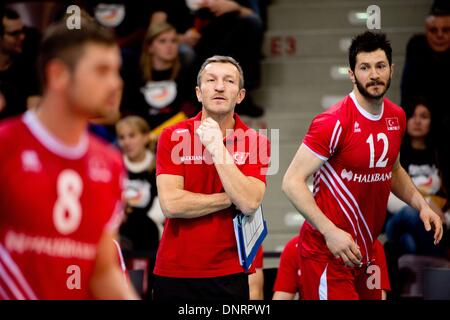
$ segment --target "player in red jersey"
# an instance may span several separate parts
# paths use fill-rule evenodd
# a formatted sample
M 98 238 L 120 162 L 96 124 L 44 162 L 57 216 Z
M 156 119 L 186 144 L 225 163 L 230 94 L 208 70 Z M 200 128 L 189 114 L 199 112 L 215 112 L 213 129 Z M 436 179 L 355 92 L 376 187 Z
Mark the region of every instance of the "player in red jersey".
M 110 33 L 96 25 L 88 16 L 80 18 L 80 28 L 71 30 L 64 20 L 50 27 L 44 36 L 39 58 L 44 87 L 44 95 L 36 112 L 28 111 L 23 116 L 0 123 L 0 180 L 2 184 L 0 195 L 0 299 L 107 299 L 138 298 L 125 280 L 118 264 L 116 248 L 112 243 L 122 216 L 121 186 L 124 172 L 120 153 L 87 133 L 87 125 L 90 118 L 104 117 L 118 110 L 122 87 L 122 81 L 119 74 L 120 62 L 119 50 L 114 38 Z
M 366 281 L 360 280 L 369 276 L 366 272 L 373 259 L 372 246 L 381 231 L 385 218 L 387 202 L 390 191 L 419 211 L 426 230 L 434 229 L 435 244 L 442 238 L 442 222 L 437 214 L 430 208 L 399 163 L 399 150 L 406 123 L 404 111 L 384 96 L 389 87 L 393 71 L 391 46 L 383 33 L 366 32 L 354 38 L 349 50 L 350 74 L 354 90 L 342 100 L 325 112 L 315 117 L 298 151 L 288 169 L 283 180 L 283 191 L 307 220 L 301 228 L 300 237 L 301 271 L 308 282 L 302 283 L 302 299 L 359 299 Z M 305 181 L 314 174 L 313 194 L 309 190 Z
M 299 246 L 299 234 L 290 240 L 286 245 L 281 255 L 275 283 L 273 289 L 273 300 L 293 300 L 298 292 L 300 299 L 301 285 L 301 276 Z M 384 249 L 380 241 L 376 240 L 374 243 L 373 251 L 374 261 L 373 266 L 378 266 L 381 276 L 379 279 L 374 279 L 374 281 L 380 281 L 380 289 L 370 290 L 366 290 L 366 294 L 363 298 L 367 300 L 386 300 L 386 292 L 391 290 L 387 266 Z
M 300 282 L 301 276 L 299 247 L 298 249 L 299 236 L 297 234 L 286 244 L 281 254 L 276 277 L 273 289 L 274 293 L 272 299 L 275 300 L 293 300 L 296 294 L 300 292 L 301 283 Z
M 235 106 L 243 100 L 245 93 L 242 69 L 232 57 L 215 56 L 206 60 L 199 71 L 196 91 L 198 99 L 202 104 L 202 111 L 195 117 L 163 130 L 158 143 L 157 160 L 157 180 L 158 192 L 162 210 L 167 218 L 157 255 L 154 271 L 155 275 L 153 296 L 155 300 L 175 301 L 182 300 L 229 300 L 240 301 L 249 299 L 248 277 L 239 262 L 238 254 L 232 220 L 237 208 L 245 214 L 253 214 L 261 204 L 265 191 L 265 176 L 269 158 L 268 139 L 246 126 L 234 112 Z

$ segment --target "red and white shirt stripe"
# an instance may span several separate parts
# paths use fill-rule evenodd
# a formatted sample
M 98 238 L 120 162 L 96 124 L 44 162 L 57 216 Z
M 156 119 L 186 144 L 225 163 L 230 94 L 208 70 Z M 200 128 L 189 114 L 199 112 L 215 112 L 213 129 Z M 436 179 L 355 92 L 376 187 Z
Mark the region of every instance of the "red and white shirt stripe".
M 406 126 L 406 116 L 401 108 L 385 98 L 379 115 L 373 115 L 364 110 L 358 103 L 353 92 L 323 113 L 315 117 L 304 139 L 303 143 L 310 151 L 324 162 L 321 168 L 314 174 L 313 191 L 316 203 L 322 211 L 335 225 L 351 234 L 358 245 L 364 257 L 365 262 L 371 260 L 373 243 L 380 233 L 385 220 L 387 201 L 389 195 L 393 166 L 398 156 L 401 142 Z M 302 255 L 313 255 L 317 258 L 327 258 L 332 257 L 321 234 L 310 224 L 306 222 L 302 228 L 301 235 Z

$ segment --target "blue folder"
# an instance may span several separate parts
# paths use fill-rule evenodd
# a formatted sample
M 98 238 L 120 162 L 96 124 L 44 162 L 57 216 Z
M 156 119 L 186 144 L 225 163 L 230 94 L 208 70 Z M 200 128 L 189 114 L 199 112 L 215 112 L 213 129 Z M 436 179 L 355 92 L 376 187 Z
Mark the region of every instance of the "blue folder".
M 260 247 L 268 232 L 267 225 L 263 215 L 262 206 L 260 206 L 254 215 L 246 215 L 241 212 L 238 212 L 233 220 L 234 227 L 240 263 L 246 272 L 249 270 Z

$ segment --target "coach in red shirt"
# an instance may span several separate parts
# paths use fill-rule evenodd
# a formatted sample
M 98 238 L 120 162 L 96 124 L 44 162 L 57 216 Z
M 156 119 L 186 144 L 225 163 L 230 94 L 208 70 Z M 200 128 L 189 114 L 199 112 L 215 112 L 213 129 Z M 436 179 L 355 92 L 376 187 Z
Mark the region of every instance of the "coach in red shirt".
M 269 160 L 269 144 L 266 137 L 247 127 L 234 112 L 236 104 L 241 103 L 245 95 L 243 72 L 238 63 L 231 57 L 215 56 L 206 60 L 198 72 L 196 92 L 198 99 L 202 104 L 202 111 L 195 117 L 163 130 L 158 144 L 157 157 L 157 184 L 161 207 L 167 219 L 156 260 L 153 299 L 171 301 L 202 300 L 229 300 L 240 301 L 249 299 L 248 277 L 239 263 L 238 254 L 232 220 L 238 210 L 251 216 L 262 203 L 265 190 L 265 176 Z

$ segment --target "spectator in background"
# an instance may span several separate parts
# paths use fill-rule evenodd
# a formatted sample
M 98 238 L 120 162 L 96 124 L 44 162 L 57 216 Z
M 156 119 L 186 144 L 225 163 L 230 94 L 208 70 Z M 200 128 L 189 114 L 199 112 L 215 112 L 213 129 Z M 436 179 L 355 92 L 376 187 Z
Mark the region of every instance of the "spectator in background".
M 195 58 L 195 53 L 194 48 L 200 38 L 200 34 L 194 25 L 194 20 L 195 16 L 194 13 L 198 8 L 198 0 L 189 1 L 191 0 L 155 0 L 156 4 L 156 9 L 152 16 L 150 23 L 152 25 L 164 22 L 166 22 L 174 26 L 177 31 L 179 43 L 180 58 L 186 65 L 193 65 Z
M 117 38 L 120 47 L 123 60 L 125 61 L 138 59 L 141 47 L 151 16 L 155 9 L 154 4 L 157 0 L 126 1 L 116 0 L 85 0 L 84 4 L 90 14 L 103 26 L 113 29 Z
M 273 290 L 274 291 L 273 300 L 293 300 L 297 294 L 300 294 L 301 283 L 300 254 L 298 247 L 299 237 L 297 234 L 287 243 L 282 253 Z M 373 264 L 379 266 L 380 276 L 380 289 L 367 289 L 360 298 L 366 300 L 386 300 L 386 292 L 390 290 L 390 284 L 385 256 L 383 246 L 379 240 L 375 240 L 373 249 L 374 255 Z M 298 299 L 302 299 L 299 295 Z
M 171 0 L 160 6 L 160 11 L 156 20 L 160 21 L 165 19 L 179 26 L 178 30 L 182 43 L 186 44 L 195 49 L 195 69 L 198 69 L 204 60 L 213 55 L 227 55 L 233 57 L 240 62 L 246 76 L 247 90 L 249 94 L 260 86 L 261 78 L 261 72 L 260 67 L 262 56 L 263 26 L 261 19 L 257 12 L 258 2 L 250 0 L 201 0 L 197 1 Z M 247 95 L 243 102 L 235 111 L 239 114 L 257 117 L 263 115 L 264 111 L 260 106 L 255 105 L 250 94 Z M 183 23 L 173 22 L 181 15 Z
M 410 176 L 416 186 L 427 200 L 435 212 L 439 214 L 442 220 L 446 221 L 443 211 L 448 210 L 448 198 L 442 183 L 441 174 L 437 151 L 434 142 L 432 131 L 434 119 L 426 101 L 419 97 L 407 114 L 407 130 L 402 144 L 400 162 Z M 432 245 L 433 234 L 424 230 L 417 211 L 391 194 L 388 209 L 393 215 L 386 224 L 386 234 L 390 243 L 397 248 L 398 256 L 405 254 L 414 254 L 440 256 L 445 256 L 446 252 L 446 232 L 444 232 L 444 239 L 438 246 Z
M 197 27 L 201 35 L 195 49 L 197 56 L 197 66 L 206 58 L 214 54 L 226 55 L 231 56 L 240 61 L 246 76 L 247 89 L 248 93 L 241 106 L 235 110 L 239 114 L 257 117 L 263 115 L 264 110 L 253 102 L 251 92 L 260 86 L 261 78 L 261 74 L 260 65 L 262 57 L 262 52 L 263 30 L 261 19 L 251 8 L 251 2 L 247 0 L 206 0 L 201 3 L 201 9 L 196 13 L 197 23 Z
M 34 61 L 37 53 L 31 54 L 31 50 L 24 50 L 27 30 L 22 20 L 16 11 L 5 7 L 0 13 L 0 101 L 0 119 L 17 115 L 27 110 L 28 107 L 35 107 L 38 101 L 39 87 Z M 34 55 L 34 59 L 29 58 Z
M 209 2 L 202 0 L 155 0 L 157 3 L 155 12 L 152 17 L 151 23 L 156 23 L 166 21 L 175 26 L 179 35 L 181 56 L 189 62 L 193 62 L 195 58 L 195 53 L 194 48 L 200 39 L 201 38 L 200 29 L 203 24 L 201 20 L 202 16 L 199 16 L 197 10 Z M 248 0 L 245 5 L 249 7 L 261 22 L 263 31 L 266 31 L 267 27 L 267 7 L 271 0 Z M 256 23 L 259 25 L 259 21 Z
M 126 68 L 131 71 L 124 74 L 125 84 L 125 91 L 122 103 L 122 113 L 139 115 L 145 119 L 151 128 L 155 128 L 181 111 L 187 116 L 192 116 L 198 111 L 194 102 L 195 97 L 192 89 L 195 85 L 193 81 L 194 77 L 190 68 L 182 64 L 179 57 L 177 33 L 174 27 L 166 23 L 152 25 L 147 31 L 142 49 L 139 66 Z
M 437 213 L 443 218 L 442 211 L 448 210 L 448 202 L 442 183 L 440 165 L 437 153 L 436 140 L 433 136 L 436 131 L 434 117 L 426 101 L 421 97 L 412 102 L 414 107 L 407 107 L 407 130 L 402 144 L 400 160 L 405 169 L 421 192 L 426 197 Z M 392 298 L 398 298 L 403 289 L 405 279 L 399 269 L 398 260 L 403 254 L 412 254 L 442 256 L 445 252 L 445 247 L 449 248 L 448 239 L 448 231 L 445 231 L 443 240 L 438 246 L 428 245 L 427 240 L 433 236 L 420 229 L 420 224 L 414 215 L 418 213 L 412 208 L 391 194 L 388 203 L 388 210 L 391 215 L 387 220 L 385 230 L 388 240 L 385 245 L 391 279 L 397 279 L 392 284 Z M 445 218 L 447 229 L 450 224 L 448 212 Z
M 422 96 L 426 98 L 432 111 L 437 121 L 434 124 L 436 131 L 435 137 L 440 153 L 440 160 L 442 165 L 443 183 L 448 191 L 450 187 L 450 145 L 447 138 L 450 136 L 450 99 L 448 95 L 448 90 L 450 87 L 450 79 L 448 76 L 450 73 L 450 1 L 446 0 L 435 0 L 431 8 L 430 13 L 425 20 L 426 33 L 413 36 L 408 43 L 405 64 L 403 72 L 401 87 L 401 104 L 405 109 L 405 106 L 414 106 L 413 99 L 417 96 Z
M 148 148 L 150 128 L 144 119 L 136 116 L 128 116 L 118 121 L 116 127 L 119 144 L 123 152 L 123 157 L 128 176 L 125 186 L 125 198 L 127 203 L 126 210 L 126 217 L 120 228 L 120 235 L 131 242 L 132 247 L 127 249 L 139 251 L 156 251 L 160 238 L 158 228 L 154 221 L 147 215 L 157 195 L 155 169 L 156 165 L 154 152 Z

